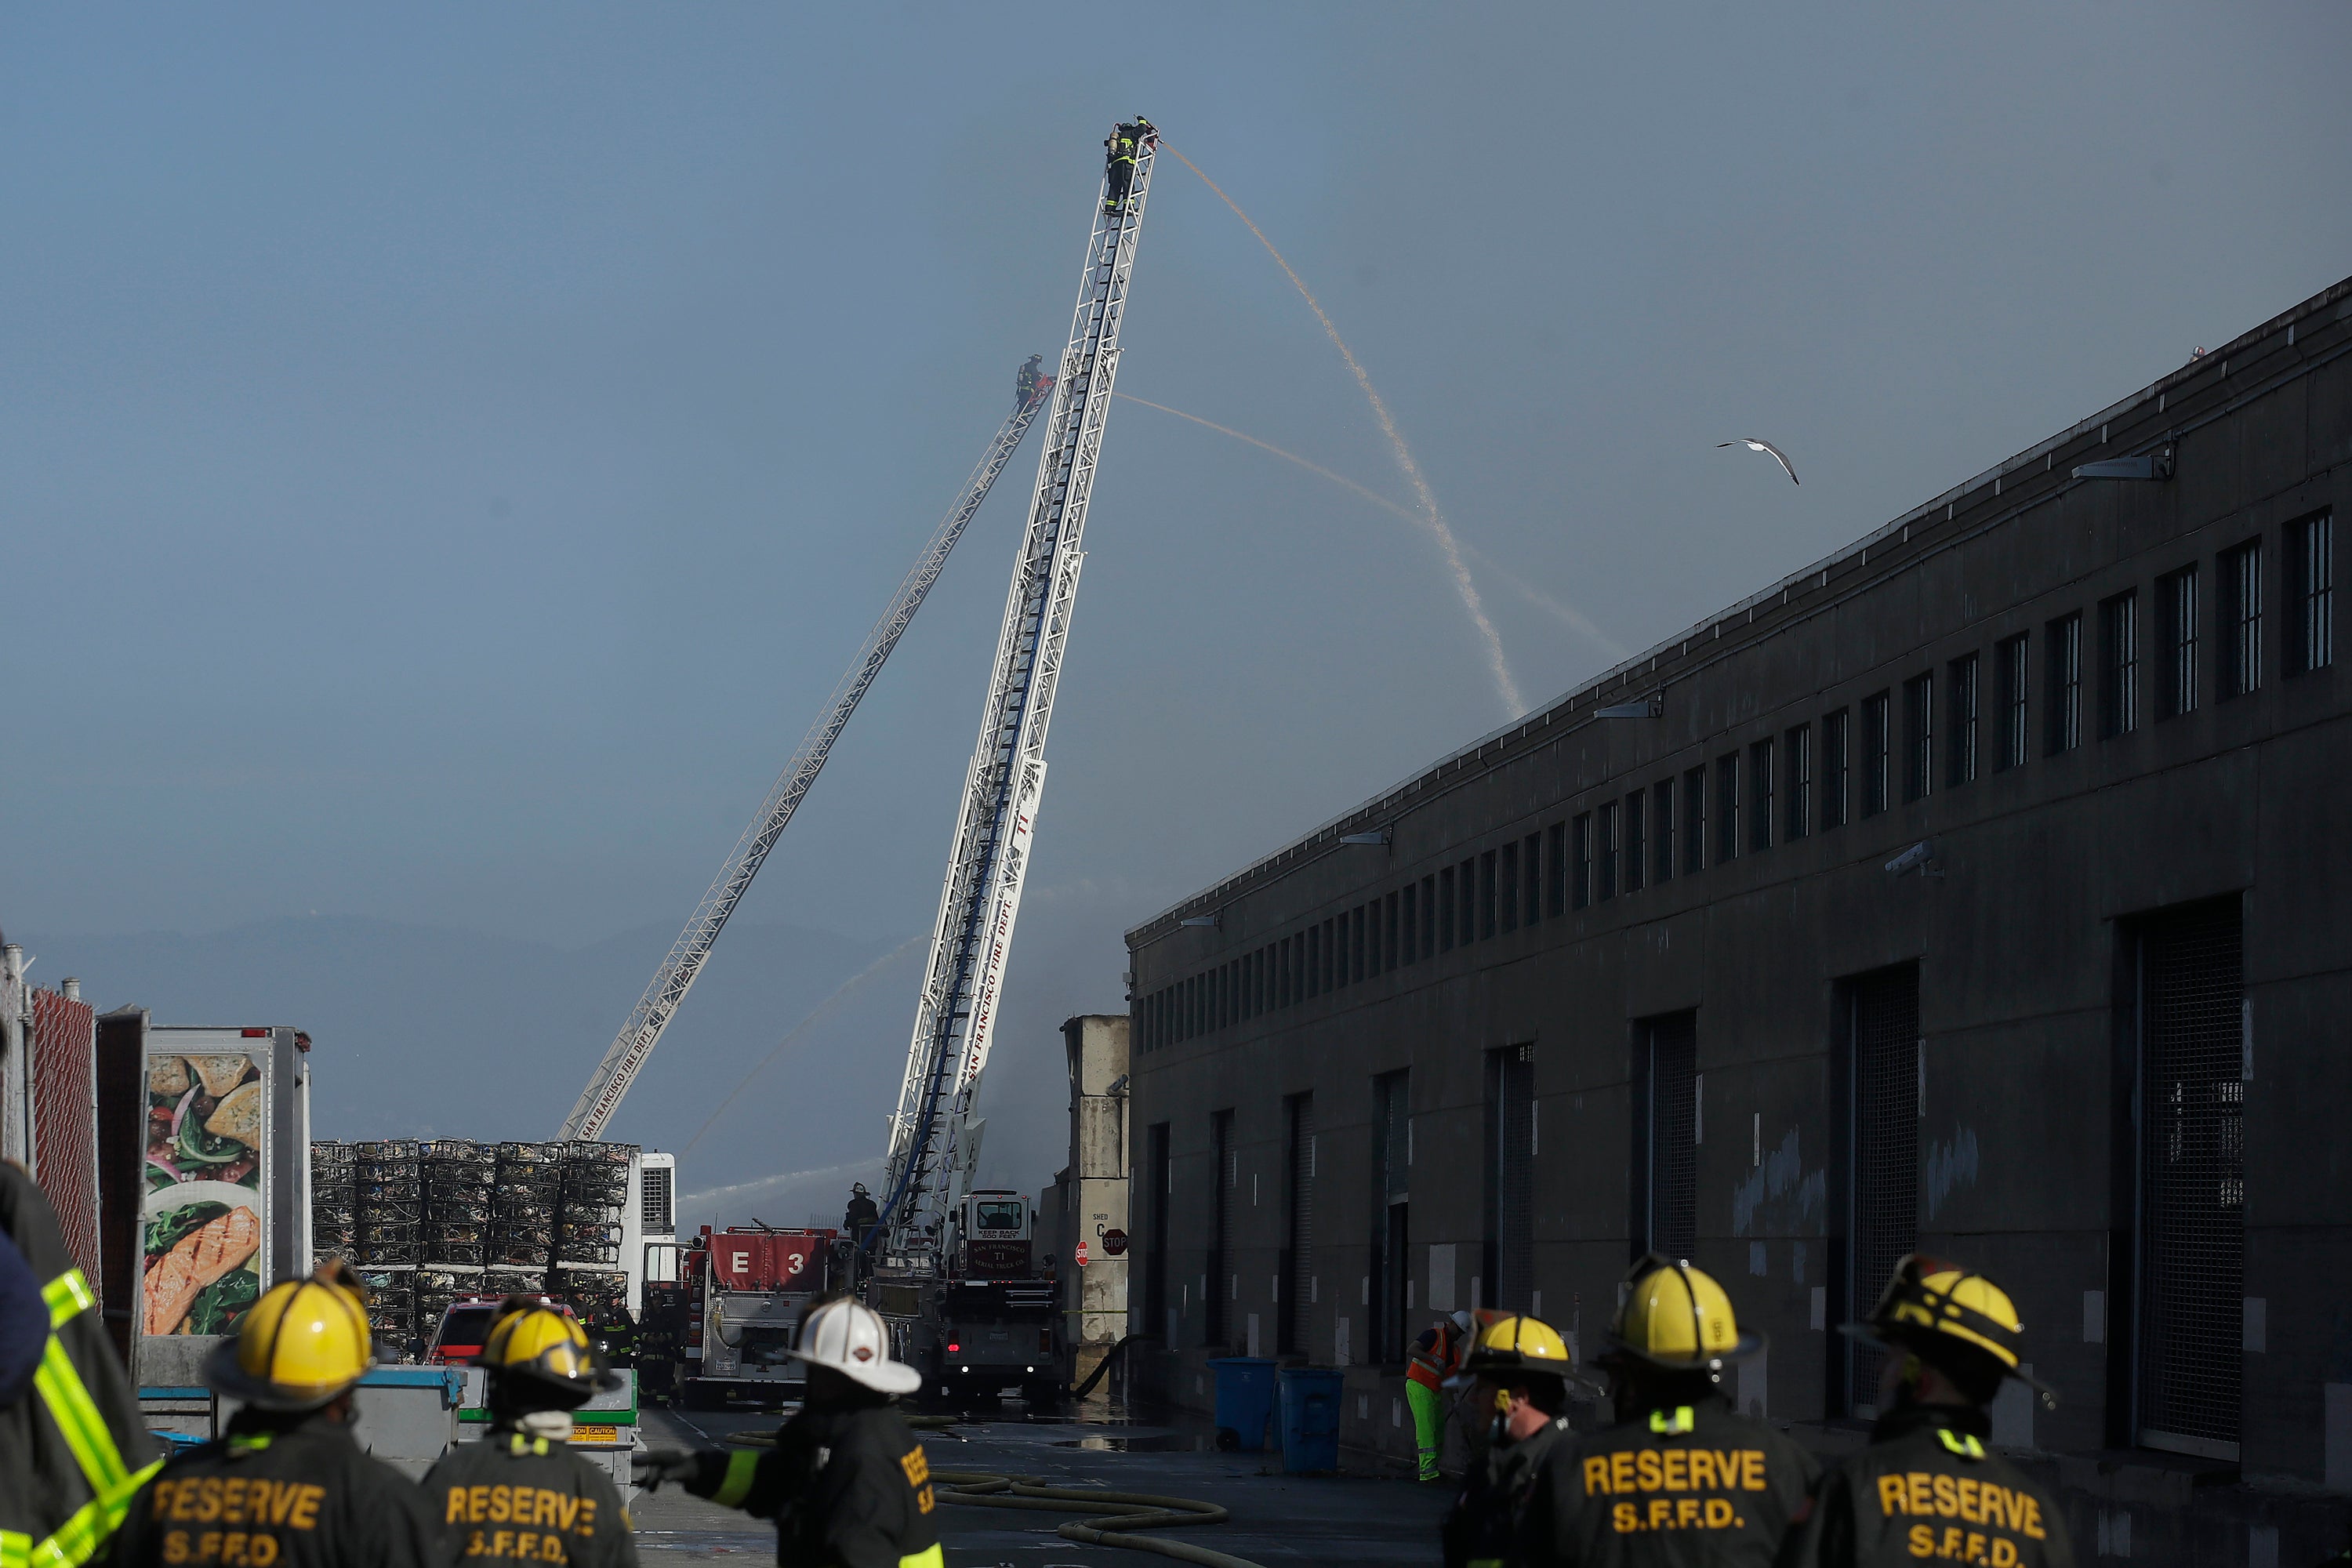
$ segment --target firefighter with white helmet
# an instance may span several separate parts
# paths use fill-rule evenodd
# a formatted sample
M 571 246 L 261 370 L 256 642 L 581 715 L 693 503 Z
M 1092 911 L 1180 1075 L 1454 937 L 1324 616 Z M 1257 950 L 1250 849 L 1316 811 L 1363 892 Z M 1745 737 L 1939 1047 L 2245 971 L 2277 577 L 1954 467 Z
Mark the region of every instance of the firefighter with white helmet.
M 486 1370 L 488 1429 L 482 1439 L 451 1448 L 425 1477 L 424 1491 L 458 1557 L 466 1562 L 566 1563 L 577 1568 L 636 1568 L 632 1522 L 606 1470 L 569 1448 L 575 1408 L 622 1382 L 604 1366 L 579 1323 L 563 1312 L 529 1297 L 509 1297 L 487 1335 L 479 1363 Z
M 2047 1491 L 1991 1449 L 1989 1407 L 2007 1380 L 2022 1382 L 2054 1407 L 2054 1395 L 2029 1374 L 2020 1355 L 2022 1324 L 2011 1298 L 1991 1280 L 1956 1263 L 1915 1255 L 1902 1259 L 1869 1315 L 1843 1331 L 1874 1341 L 1889 1352 L 1879 1392 L 1879 1415 L 1868 1446 L 1843 1461 L 1822 1482 L 1794 1552 L 1795 1562 L 1834 1568 L 1937 1559 L 2021 1568 L 2070 1568 L 2074 1560 L 2063 1513 Z
M 1568 1384 L 1573 1373 L 1567 1343 L 1552 1326 L 1523 1314 L 1486 1314 L 1488 1318 L 1446 1388 L 1470 1390 L 1469 1409 L 1490 1418 L 1488 1445 L 1471 1462 L 1463 1488 L 1442 1531 L 1445 1568 L 1500 1568 L 1511 1554 L 1522 1510 L 1549 1448 L 1566 1439 Z
M 1616 1424 L 1575 1443 L 1552 1446 L 1522 1516 L 1518 1557 L 1530 1568 L 1551 1564 L 1765 1565 L 1773 1563 L 1821 1471 L 1811 1457 L 1784 1435 L 1732 1409 L 1721 1384 L 1727 1368 L 1762 1349 L 1761 1336 L 1741 1333 L 1727 1294 L 1711 1276 L 1684 1261 L 1652 1254 L 1630 1270 L 1601 1364 L 1611 1373 Z
M 779 1430 L 774 1447 L 763 1453 L 657 1450 L 638 1457 L 637 1477 L 649 1489 L 675 1479 L 696 1494 L 777 1522 L 779 1563 L 841 1568 L 943 1568 L 926 1451 L 890 1406 L 894 1398 L 921 1386 L 921 1373 L 889 1356 L 887 1328 L 877 1312 L 852 1300 L 835 1299 L 815 1305 L 801 1320 L 795 1347 L 785 1353 L 806 1367 L 806 1396 L 801 1410 Z
M 362 1287 L 345 1266 L 336 1264 L 272 1288 L 242 1316 L 236 1337 L 216 1347 L 205 1362 L 205 1380 L 220 1394 L 241 1404 L 222 1437 L 172 1458 L 133 1502 L 110 1559 L 121 1568 L 245 1564 L 251 1568 L 422 1568 L 447 1562 L 445 1541 L 415 1483 L 360 1448 L 352 1432 L 356 1386 L 371 1363 L 373 1348 Z

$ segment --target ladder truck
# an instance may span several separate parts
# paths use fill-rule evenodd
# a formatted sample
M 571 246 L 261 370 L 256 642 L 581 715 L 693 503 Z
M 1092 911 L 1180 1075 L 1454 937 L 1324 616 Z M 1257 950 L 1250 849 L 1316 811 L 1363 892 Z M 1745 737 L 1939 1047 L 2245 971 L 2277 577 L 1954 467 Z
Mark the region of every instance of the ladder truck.
M 1022 1194 L 971 1191 L 982 1124 L 971 1112 L 988 1054 L 1044 784 L 1045 742 L 1074 607 L 1085 523 L 1118 361 L 1119 339 L 1157 142 L 1150 122 L 1137 120 L 1114 130 L 1067 345 L 1062 356 L 1027 522 L 1013 571 L 974 753 L 968 770 L 897 1107 L 891 1118 L 879 1218 L 856 1243 L 860 1260 L 872 1259 L 869 1300 L 891 1325 L 895 1354 L 923 1371 L 936 1391 L 982 1395 L 1014 1383 L 1033 1395 L 1055 1386 L 1058 1364 L 1051 1280 L 1038 1278 L 1030 1246 L 1034 1215 Z
M 577 1100 L 560 1133 L 564 1140 L 599 1140 L 679 1007 L 727 923 L 829 756 L 830 751 L 937 580 L 952 549 L 1054 390 L 1052 376 L 1021 376 L 1023 395 L 997 432 L 946 515 L 835 690 L 832 700 L 782 773 L 767 799 L 735 847 Z

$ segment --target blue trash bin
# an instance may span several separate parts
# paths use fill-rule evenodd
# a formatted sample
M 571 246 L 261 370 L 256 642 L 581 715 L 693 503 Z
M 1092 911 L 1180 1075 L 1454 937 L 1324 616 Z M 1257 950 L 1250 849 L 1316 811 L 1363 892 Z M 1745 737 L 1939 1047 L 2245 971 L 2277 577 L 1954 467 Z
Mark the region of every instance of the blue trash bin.
M 1275 1417 L 1276 1363 L 1269 1358 L 1233 1357 L 1212 1360 L 1207 1363 L 1215 1375 L 1215 1418 L 1219 1448 L 1258 1452 L 1267 1447 L 1268 1430 Z
M 1339 1468 L 1339 1441 L 1344 1373 L 1338 1369 L 1309 1367 L 1286 1367 L 1279 1370 L 1279 1415 L 1284 1471 L 1295 1474 L 1337 1471 Z

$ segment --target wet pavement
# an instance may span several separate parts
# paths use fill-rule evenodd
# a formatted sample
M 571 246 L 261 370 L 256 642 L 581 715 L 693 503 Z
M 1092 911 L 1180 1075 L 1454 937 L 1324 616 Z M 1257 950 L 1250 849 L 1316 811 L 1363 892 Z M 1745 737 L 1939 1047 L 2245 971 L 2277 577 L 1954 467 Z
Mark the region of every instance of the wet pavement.
M 1274 1568 L 1434 1564 L 1441 1559 L 1436 1533 L 1452 1489 L 1358 1472 L 1328 1477 L 1286 1477 L 1276 1453 L 1220 1453 L 1198 1423 L 1152 1422 L 1102 1401 L 1090 1401 L 1062 1415 L 1029 1415 L 1013 1401 L 942 1429 L 919 1431 L 934 1468 L 1036 1477 L 1048 1485 L 1171 1495 L 1215 1502 L 1231 1511 L 1231 1522 L 1165 1532 Z M 1144 1552 L 1080 1545 L 1055 1535 L 1056 1514 L 949 1506 L 940 1510 L 943 1545 L 950 1568 L 1132 1568 L 1170 1560 Z M 762 1522 L 667 1488 L 632 1505 L 640 1552 L 652 1563 L 688 1560 L 773 1562 L 774 1532 Z M 643 1435 L 649 1445 L 715 1447 L 730 1432 L 772 1432 L 782 1418 L 774 1413 L 646 1409 Z

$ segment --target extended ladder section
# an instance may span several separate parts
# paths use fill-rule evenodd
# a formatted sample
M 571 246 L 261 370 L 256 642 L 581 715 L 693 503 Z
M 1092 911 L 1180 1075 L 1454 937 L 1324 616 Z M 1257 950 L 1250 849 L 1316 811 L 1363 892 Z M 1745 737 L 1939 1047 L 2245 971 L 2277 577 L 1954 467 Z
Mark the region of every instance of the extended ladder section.
M 1119 128 L 1113 138 L 1129 137 L 1133 162 L 1106 176 L 1027 521 L 1013 573 L 976 746 L 967 776 L 898 1105 L 891 1121 L 880 1221 L 858 1244 L 918 1269 L 936 1265 L 960 1171 L 968 1175 L 973 1160 L 972 1097 L 988 1054 L 1042 790 L 1045 742 L 1079 574 L 1083 531 L 1118 363 L 1118 339 L 1150 181 L 1154 142 L 1147 126 Z
M 1052 378 L 1042 376 L 998 431 L 950 509 L 836 688 L 828 708 L 803 740 L 694 912 L 566 1119 L 562 1134 L 564 1139 L 599 1139 L 688 993 L 709 954 L 769 853 L 820 773 L 835 743 L 938 578 L 950 552 L 1053 390 Z

